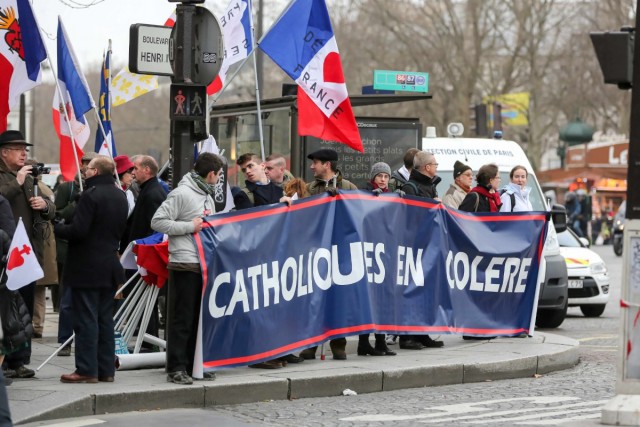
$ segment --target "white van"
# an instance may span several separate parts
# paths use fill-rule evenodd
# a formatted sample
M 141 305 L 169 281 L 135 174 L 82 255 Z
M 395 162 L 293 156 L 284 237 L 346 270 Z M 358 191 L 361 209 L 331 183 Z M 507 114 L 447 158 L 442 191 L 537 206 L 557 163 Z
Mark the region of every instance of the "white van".
M 527 186 L 531 187 L 530 198 L 534 211 L 549 211 L 550 207 L 542 192 L 532 167 L 524 151 L 516 142 L 499 139 L 426 136 L 422 141 L 422 150 L 433 153 L 438 164 L 437 174 L 442 180 L 437 187 L 438 195 L 442 197 L 453 181 L 453 165 L 457 160 L 473 168 L 474 174 L 484 164 L 495 163 L 499 168 L 503 186 L 510 182 L 509 174 L 512 168 L 517 165 L 526 166 L 528 173 Z M 564 259 L 560 253 L 556 230 L 550 221 L 539 274 L 539 293 L 536 326 L 543 328 L 556 328 L 565 320 L 568 304 L 568 289 L 567 268 Z M 566 229 L 566 221 L 559 220 L 564 208 L 554 209 L 558 231 Z M 428 128 L 427 135 L 435 135 L 434 128 Z

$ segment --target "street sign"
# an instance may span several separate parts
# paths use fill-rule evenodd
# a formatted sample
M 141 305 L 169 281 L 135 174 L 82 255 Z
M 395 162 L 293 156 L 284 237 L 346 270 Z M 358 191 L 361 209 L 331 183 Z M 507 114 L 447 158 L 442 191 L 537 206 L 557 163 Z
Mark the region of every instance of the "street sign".
M 201 84 L 172 83 L 170 89 L 170 119 L 184 121 L 202 121 L 206 119 L 206 86 Z
M 197 6 L 195 10 L 192 23 L 193 33 L 196 39 L 193 41 L 195 51 L 193 55 L 194 66 L 193 71 L 193 81 L 198 84 L 209 85 L 215 78 L 221 69 L 223 57 L 223 41 L 222 30 L 220 24 L 216 18 L 207 8 Z M 173 51 L 170 57 L 171 68 L 175 68 L 175 49 L 179 48 L 178 43 L 177 24 L 171 33 L 172 44 L 171 44 Z
M 374 79 L 373 89 L 378 90 L 406 91 L 413 92 L 419 92 L 428 93 L 428 73 L 416 72 L 395 71 L 381 70 L 374 70 Z
M 140 74 L 163 75 L 171 76 L 173 73 L 169 60 L 169 44 L 172 30 L 170 27 L 142 24 L 133 24 L 130 28 L 129 59 L 129 68 L 131 72 Z

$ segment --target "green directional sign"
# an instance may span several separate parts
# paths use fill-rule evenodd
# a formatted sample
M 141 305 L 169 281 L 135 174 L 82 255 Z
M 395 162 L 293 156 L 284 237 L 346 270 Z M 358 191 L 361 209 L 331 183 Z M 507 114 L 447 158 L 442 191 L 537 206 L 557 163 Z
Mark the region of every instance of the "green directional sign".
M 428 73 L 399 71 L 378 70 L 374 70 L 373 86 L 374 90 L 387 90 L 400 91 L 419 92 L 428 93 Z

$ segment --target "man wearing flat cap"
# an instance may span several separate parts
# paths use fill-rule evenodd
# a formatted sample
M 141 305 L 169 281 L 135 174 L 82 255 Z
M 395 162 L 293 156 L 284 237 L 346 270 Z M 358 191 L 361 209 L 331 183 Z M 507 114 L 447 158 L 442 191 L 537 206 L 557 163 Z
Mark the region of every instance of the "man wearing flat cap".
M 308 184 L 308 189 L 311 195 L 321 194 L 323 192 L 340 189 L 347 190 L 357 190 L 357 187 L 349 181 L 343 178 L 342 174 L 337 166 L 338 162 L 338 155 L 336 151 L 331 149 L 321 149 L 312 153 L 307 156 L 312 162 L 310 167 L 314 174 L 315 180 Z
M 33 165 L 25 165 L 29 146 L 34 145 L 27 142 L 24 137 L 19 131 L 8 130 L 0 134 L 0 193 L 9 201 L 16 223 L 22 218 L 26 231 L 39 263 L 43 265 L 45 235 L 48 231 L 47 222 L 55 217 L 55 205 L 50 199 L 39 196 L 34 189 L 37 184 L 32 173 Z M 10 355 L 6 359 L 9 368 L 15 371 L 15 377 L 22 378 L 34 377 L 34 371 L 25 367 L 24 364 L 29 364 L 31 351 L 29 348 Z M 33 317 L 35 282 L 19 289 L 31 316 Z
M 342 175 L 337 166 L 338 160 L 338 155 L 336 151 L 331 149 L 321 149 L 312 153 L 307 156 L 312 162 L 310 167 L 314 174 L 315 181 L 307 184 L 310 195 L 316 195 L 328 191 L 334 194 L 338 189 L 349 190 L 358 190 L 355 185 L 342 177 Z M 347 358 L 346 349 L 346 338 L 338 338 L 330 340 L 330 346 L 334 359 L 339 360 L 344 360 Z M 304 359 L 315 359 L 315 355 L 317 350 L 317 346 L 305 349 L 300 353 L 300 357 Z

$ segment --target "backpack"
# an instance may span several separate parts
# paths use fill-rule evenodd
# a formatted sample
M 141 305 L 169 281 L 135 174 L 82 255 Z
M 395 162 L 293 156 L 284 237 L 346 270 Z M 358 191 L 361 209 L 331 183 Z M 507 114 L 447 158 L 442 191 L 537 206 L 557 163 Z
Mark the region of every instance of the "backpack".
M 510 196 L 511 206 L 511 212 L 515 211 L 514 210 L 515 202 L 515 195 L 514 193 L 510 193 L 509 196 Z M 502 196 L 507 190 L 503 188 L 499 192 L 500 196 Z

